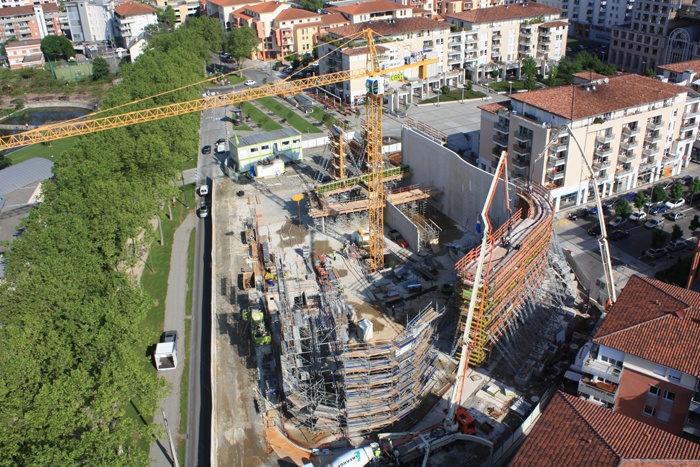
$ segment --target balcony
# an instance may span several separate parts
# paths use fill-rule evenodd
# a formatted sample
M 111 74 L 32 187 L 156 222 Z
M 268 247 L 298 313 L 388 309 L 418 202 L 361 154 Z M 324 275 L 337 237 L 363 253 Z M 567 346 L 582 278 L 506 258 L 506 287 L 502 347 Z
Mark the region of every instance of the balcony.
M 619 382 L 622 372 L 621 368 L 594 358 L 589 353 L 589 357 L 585 359 L 582 367 L 584 372 L 615 383 Z
M 497 32 L 493 32 L 492 36 L 493 40 L 502 38 L 502 34 L 500 32 L 496 31 Z
M 518 155 L 525 156 L 529 156 L 531 153 L 531 148 L 523 145 L 514 145 L 513 150 L 514 153 Z
M 600 143 L 606 143 L 611 142 L 615 140 L 615 134 L 611 132 L 608 134 L 599 134 L 596 136 L 596 140 Z
M 565 173 L 563 169 L 559 170 L 552 170 L 548 171 L 546 177 L 547 181 L 552 181 L 563 180 Z
M 512 163 L 515 167 L 522 168 L 528 168 L 530 165 L 530 157 L 517 157 L 513 159 Z
M 494 123 L 494 129 L 498 132 L 508 134 L 509 132 L 509 125 L 504 122 L 501 121 Z
M 647 122 L 647 129 L 650 129 L 655 130 L 660 129 L 664 127 L 664 123 L 663 120 L 659 119 L 659 120 Z
M 550 156 L 548 159 L 548 166 L 551 168 L 557 167 L 565 165 L 567 161 L 565 157 L 560 157 Z
M 660 141 L 662 139 L 661 134 L 660 132 L 653 132 L 646 135 L 645 136 L 645 141 L 649 143 L 652 143 Z
M 627 141 L 623 142 L 620 144 L 620 148 L 626 150 L 630 150 L 638 147 L 638 141 L 634 140 L 632 141 Z
M 647 160 L 647 161 L 640 164 L 639 169 L 640 172 L 647 171 L 657 167 L 657 161 L 653 158 L 651 158 Z
M 518 132 L 514 134 L 514 136 L 517 141 L 524 142 L 528 142 L 532 140 L 532 133 Z
M 700 115 L 700 105 L 697 105 L 685 111 L 684 116 L 686 118 L 694 117 Z
M 633 128 L 629 126 L 625 126 L 622 131 L 624 135 L 628 136 L 632 136 L 637 135 L 640 133 L 640 129 L 638 125 Z
M 493 138 L 493 142 L 498 145 L 504 148 L 504 149 L 507 148 L 508 144 L 508 138 L 507 136 L 503 136 L 499 133 L 496 133 Z
M 693 118 L 683 121 L 682 128 L 689 128 L 696 127 L 698 126 L 698 122 Z
M 681 158 L 681 153 L 669 153 L 665 155 L 664 155 L 662 159 L 662 160 L 664 164 L 668 164 L 673 163 L 677 161 Z
M 685 141 L 693 139 L 695 139 L 693 131 L 687 131 L 680 134 L 678 140 L 681 141 Z
M 594 381 L 589 378 L 585 377 L 580 380 L 578 390 L 583 393 L 596 398 L 606 403 L 613 404 L 615 401 L 616 393 L 618 389 L 618 384 L 611 384 L 600 381 Z
M 642 152 L 643 156 L 648 157 L 654 156 L 655 155 L 659 153 L 659 148 L 657 147 L 653 147 L 655 148 L 646 148 L 642 150 Z
M 550 147 L 550 151 L 555 152 L 559 152 L 566 151 L 568 148 L 568 141 L 563 141 L 565 142 L 559 142 L 555 143 Z
M 532 33 L 530 29 L 521 29 L 520 32 L 520 37 L 523 38 L 530 38 L 532 35 Z
M 627 163 L 631 162 L 635 160 L 636 160 L 637 156 L 633 151 L 632 153 L 619 155 L 618 159 L 620 162 Z
M 624 168 L 624 164 L 623 166 L 618 166 L 618 167 L 615 173 L 615 178 L 621 178 L 630 175 L 634 173 L 634 167 L 632 167 Z
M 611 146 L 601 146 L 596 148 L 594 152 L 595 154 L 596 155 L 601 157 L 611 155 L 613 151 Z
M 611 161 L 608 159 L 595 159 L 593 163 L 593 167 L 598 170 L 600 170 L 608 168 L 611 166 Z

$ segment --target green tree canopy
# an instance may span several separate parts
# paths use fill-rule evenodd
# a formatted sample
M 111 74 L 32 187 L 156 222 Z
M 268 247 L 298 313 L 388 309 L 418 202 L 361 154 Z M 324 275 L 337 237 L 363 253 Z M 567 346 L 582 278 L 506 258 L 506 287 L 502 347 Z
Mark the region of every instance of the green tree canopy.
M 691 194 L 691 199 L 690 204 L 692 204 L 694 200 L 695 194 L 697 194 L 700 190 L 700 178 L 698 177 L 694 177 L 689 186 L 690 196 Z
M 676 182 L 672 187 L 670 191 L 670 198 L 675 201 L 680 199 L 683 198 L 683 186 L 680 182 Z
M 664 189 L 661 185 L 655 185 L 653 190 L 652 193 L 652 202 L 661 202 L 666 200 L 667 196 L 667 195 Z
M 168 5 L 165 9 L 159 8 L 156 9 L 159 26 L 160 29 L 164 31 L 171 31 L 174 27 L 177 20 L 176 14 L 172 6 Z
M 51 60 L 55 60 L 61 58 L 67 59 L 75 56 L 75 51 L 70 41 L 63 35 L 58 36 L 56 35 L 48 35 L 41 40 L 41 51 Z
M 312 12 L 317 12 L 323 8 L 325 4 L 325 0 L 301 0 L 300 3 L 301 7 L 307 10 L 314 11 Z
M 666 242 L 668 237 L 668 233 L 660 229 L 654 229 L 652 233 L 651 242 L 651 248 L 662 248 Z
M 111 75 L 110 70 L 109 64 L 104 58 L 100 57 L 96 57 L 93 61 L 92 74 L 92 79 L 95 81 L 101 80 L 107 78 Z
M 639 211 L 640 211 L 645 207 L 649 200 L 649 198 L 641 191 L 640 191 L 635 195 L 634 204 L 635 208 Z
M 655 71 L 652 69 L 650 68 L 643 71 L 643 75 L 652 78 L 654 78 L 656 75 Z
M 682 238 L 684 234 L 684 233 L 680 225 L 676 224 L 674 224 L 672 228 L 671 237 L 671 241 L 674 241 Z
M 238 27 L 232 29 L 227 35 L 225 41 L 225 50 L 235 58 L 240 68 L 243 62 L 247 59 L 251 57 L 253 51 L 258 45 L 259 41 L 253 29 L 246 27 Z
M 615 209 L 615 213 L 619 216 L 624 218 L 628 218 L 632 212 L 632 208 L 628 201 L 623 199 L 616 204 Z

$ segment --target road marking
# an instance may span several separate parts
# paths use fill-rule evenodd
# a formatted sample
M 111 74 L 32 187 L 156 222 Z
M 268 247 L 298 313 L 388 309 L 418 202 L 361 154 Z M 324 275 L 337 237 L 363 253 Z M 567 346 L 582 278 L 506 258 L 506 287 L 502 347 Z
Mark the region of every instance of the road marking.
M 553 226 L 554 228 L 558 228 L 570 225 L 571 223 L 572 225 L 572 221 L 568 219 L 559 219 L 555 221 L 554 220 Z

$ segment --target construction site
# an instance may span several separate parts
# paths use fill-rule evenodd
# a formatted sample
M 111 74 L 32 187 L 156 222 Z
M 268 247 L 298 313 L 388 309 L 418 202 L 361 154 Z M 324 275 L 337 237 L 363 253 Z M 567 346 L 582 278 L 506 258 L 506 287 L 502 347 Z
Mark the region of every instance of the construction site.
M 381 435 L 431 429 L 442 422 L 453 404 L 468 411 L 476 427 L 469 433 L 495 444 L 509 429 L 506 419 L 514 413 L 522 416 L 541 393 L 545 368 L 566 346 L 566 335 L 576 314 L 577 284 L 552 234 L 553 201 L 544 187 L 480 170 L 446 148 L 444 135 L 428 126 L 409 121 L 401 129 L 401 151 L 384 144 L 381 169 L 384 197 L 381 268 L 372 269 L 369 209 L 372 175 L 367 170 L 366 131 L 351 135 L 335 127 L 329 134 L 328 146 L 305 153 L 304 161 L 288 165 L 283 174 L 242 185 L 223 179 L 215 183 L 213 216 L 217 270 L 216 281 L 236 286 L 225 288 L 216 300 L 217 319 L 248 340 L 251 399 L 264 422 L 270 448 L 299 465 L 306 462 L 326 466 L 342 448 L 364 445 Z M 424 448 L 396 439 L 389 444 L 404 463 Z M 489 455 L 483 446 L 469 442 L 473 449 L 473 466 Z M 220 427 L 224 434 L 236 421 L 222 414 Z M 222 454 L 231 440 L 220 434 L 218 448 Z M 465 349 L 465 369 L 459 381 L 458 364 Z M 217 392 L 226 400 L 227 383 L 221 380 Z M 275 441 L 269 440 L 274 430 L 290 443 Z M 488 230 L 479 215 L 486 207 Z M 227 365 L 223 363 L 217 372 L 222 378 Z M 227 341 L 216 351 L 226 352 Z M 478 268 L 481 280 L 474 285 Z M 264 315 L 254 323 L 250 317 Z

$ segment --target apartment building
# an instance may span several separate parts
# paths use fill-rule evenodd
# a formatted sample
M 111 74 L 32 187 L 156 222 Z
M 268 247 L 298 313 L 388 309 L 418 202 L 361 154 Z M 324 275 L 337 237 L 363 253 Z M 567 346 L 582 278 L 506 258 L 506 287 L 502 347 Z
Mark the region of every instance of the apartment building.
M 371 21 L 383 21 L 410 18 L 413 16 L 413 5 L 404 5 L 387 0 L 376 0 L 369 2 L 361 2 L 343 6 L 331 6 L 324 9 L 329 13 L 339 13 L 346 17 L 352 25 Z
M 279 13 L 272 21 L 271 30 L 273 53 L 278 57 L 283 57 L 293 54 L 311 54 L 316 43 L 319 35 L 330 29 L 351 24 L 343 15 L 338 13 L 321 15 L 299 8 L 290 8 Z
M 558 392 L 553 397 L 508 465 L 512 467 L 553 466 L 589 466 L 604 467 L 633 466 L 687 466 L 696 465 L 700 455 L 700 445 L 691 441 L 590 403 L 574 396 Z
M 616 27 L 612 29 L 608 60 L 619 69 L 631 72 L 642 72 L 647 69 L 655 70 L 658 65 L 684 61 L 700 56 L 697 31 L 700 24 L 700 15 L 697 10 L 696 2 L 692 0 L 635 0 L 630 25 Z
M 10 7 L 29 6 L 43 4 L 52 3 L 56 4 L 56 0 L 0 0 L 0 8 Z
M 41 4 L 0 8 L 0 42 L 4 42 L 9 39 L 27 40 L 32 39 L 41 39 L 46 36 L 51 34 L 56 35 L 63 35 L 63 29 L 67 29 L 67 13 L 59 11 L 58 6 L 54 3 L 46 3 Z
M 155 0 L 155 5 L 160 8 L 164 9 L 168 6 L 171 6 L 174 10 L 176 17 L 176 21 L 175 26 L 178 26 L 184 23 L 188 18 L 195 17 L 200 10 L 201 4 L 199 0 Z
M 602 197 L 632 189 L 639 185 L 678 174 L 689 162 L 700 115 L 700 95 L 688 89 L 642 76 L 630 74 L 581 85 L 562 86 L 511 95 L 510 104 L 493 104 L 482 106 L 479 154 L 479 166 L 492 171 L 502 150 L 508 150 L 511 175 L 537 181 L 550 189 L 555 201 L 555 210 L 593 200 L 589 187 L 589 173 L 581 157 L 585 157 L 594 170 Z M 568 125 L 571 129 L 583 152 L 565 130 Z
M 264 59 L 275 59 L 280 58 L 281 49 L 279 45 L 285 45 L 283 40 L 280 44 L 276 42 L 277 37 L 273 37 L 273 21 L 279 14 L 288 9 L 291 9 L 291 4 L 287 3 L 269 2 L 246 6 L 231 13 L 230 19 L 231 27 L 248 27 L 253 29 L 260 40 L 255 58 Z
M 471 10 L 480 9 L 504 5 L 507 3 L 516 3 L 511 1 L 499 0 L 435 0 L 436 5 L 435 10 L 437 14 L 444 15 L 458 13 Z
M 158 21 L 156 11 L 152 6 L 141 3 L 134 3 L 130 2 L 117 5 L 114 11 L 114 24 L 115 36 L 119 45 L 125 48 L 130 48 L 133 43 L 143 34 L 147 26 L 152 25 L 157 25 Z
M 8 59 L 10 69 L 17 69 L 35 67 L 40 67 L 44 65 L 44 56 L 41 50 L 41 39 L 30 39 L 28 40 L 21 40 L 9 43 L 5 47 Z
M 355 24 L 329 30 L 327 38 L 332 41 L 353 36 L 359 32 L 369 28 L 380 35 L 376 39 L 380 65 L 384 69 L 419 61 L 425 58 L 438 58 L 441 62 L 425 67 L 425 75 L 420 74 L 418 67 L 410 69 L 389 78 L 389 84 L 393 83 L 396 87 L 395 91 L 401 94 L 401 99 L 410 102 L 414 93 L 422 95 L 446 84 L 455 85 L 461 80 L 461 73 L 452 71 L 448 65 L 447 45 L 450 34 L 450 24 L 421 17 Z M 350 47 L 338 49 L 337 42 L 327 43 L 322 37 L 319 43 L 319 56 L 323 57 L 319 62 L 319 73 L 324 74 L 337 71 L 365 68 L 368 60 L 368 50 L 365 43 L 357 41 Z M 366 93 L 365 80 L 359 79 L 328 86 L 325 90 L 331 95 L 346 103 L 354 105 L 363 99 Z
M 520 60 L 525 57 L 537 58 L 545 73 L 548 62 L 557 61 L 565 55 L 568 30 L 568 22 L 561 19 L 563 10 L 549 6 L 531 3 L 523 3 L 479 9 L 446 15 L 446 21 L 463 33 L 460 41 L 450 42 L 450 49 L 457 53 L 459 44 L 464 57 L 462 66 L 466 71 L 466 77 L 477 83 L 483 80 L 488 72 L 499 70 L 500 77 L 504 78 L 510 73 L 520 78 Z
M 609 42 L 611 37 L 611 31 L 613 27 L 627 25 L 631 22 L 633 7 L 635 0 L 538 0 L 539 3 L 563 9 L 572 27 L 572 35 L 598 41 Z
M 245 7 L 259 4 L 264 2 L 253 0 L 206 0 L 206 13 L 208 17 L 216 18 L 220 21 L 225 30 L 229 30 L 233 27 L 237 27 L 231 23 L 231 13 Z
M 582 374 L 578 390 L 583 397 L 597 404 L 611 408 L 615 412 L 676 435 L 689 435 L 700 437 L 700 319 L 700 293 L 643 276 L 632 276 L 590 343 L 586 344 L 580 351 L 576 369 Z
M 113 0 L 70 0 L 65 3 L 73 43 L 92 42 L 96 42 L 110 40 L 115 36 L 114 27 L 114 11 L 115 5 Z

